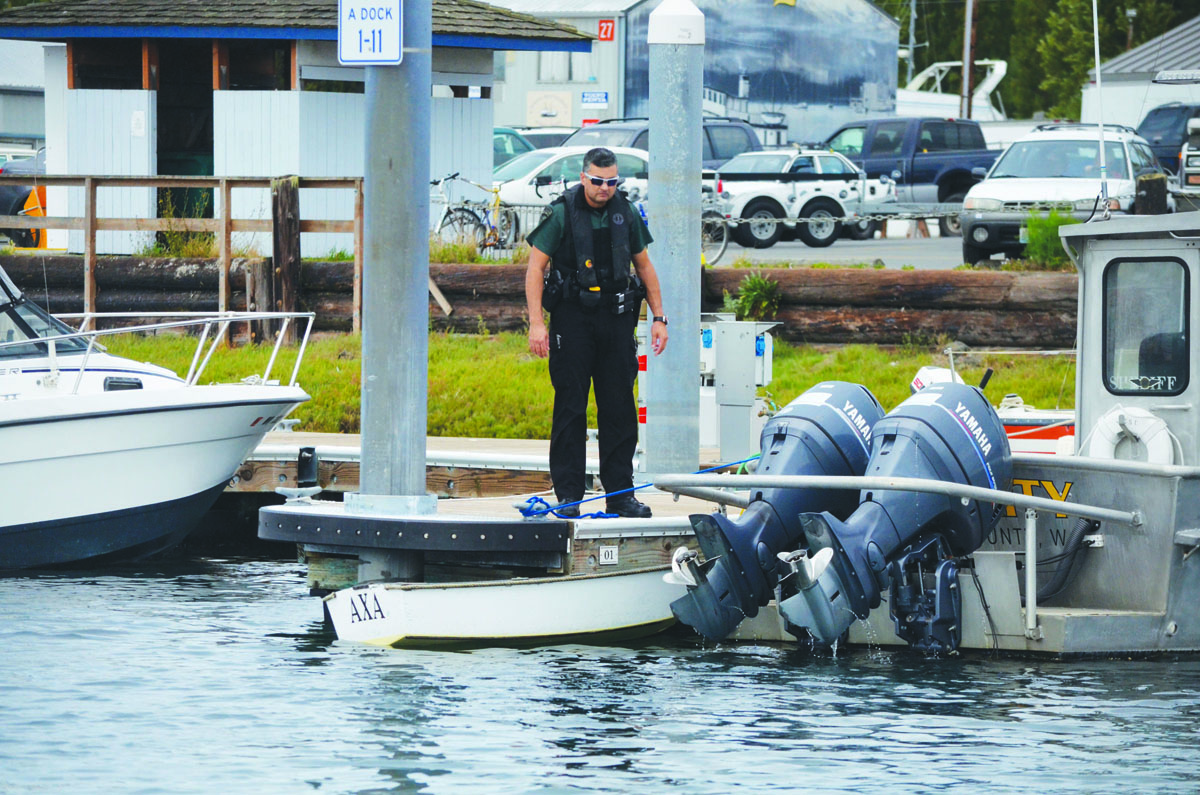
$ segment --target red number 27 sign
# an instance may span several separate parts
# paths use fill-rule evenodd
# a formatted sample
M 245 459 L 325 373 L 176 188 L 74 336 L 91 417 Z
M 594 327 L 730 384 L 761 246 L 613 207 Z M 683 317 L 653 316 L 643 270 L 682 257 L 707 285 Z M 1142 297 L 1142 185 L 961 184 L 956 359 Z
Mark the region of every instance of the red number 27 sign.
M 611 19 L 602 19 L 598 21 L 598 37 L 599 41 L 614 41 L 615 25 L 615 20 Z

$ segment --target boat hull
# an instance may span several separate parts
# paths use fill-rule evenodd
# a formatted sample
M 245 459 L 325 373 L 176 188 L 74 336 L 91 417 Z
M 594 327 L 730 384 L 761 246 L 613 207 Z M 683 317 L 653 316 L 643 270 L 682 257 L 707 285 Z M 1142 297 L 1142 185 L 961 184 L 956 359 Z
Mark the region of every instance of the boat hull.
M 308 397 L 299 388 L 232 385 L 169 390 L 120 392 L 42 400 L 32 404 L 0 404 L 0 480 L 6 500 L 0 523 L 0 570 L 54 566 L 100 558 L 143 557 L 175 544 L 191 531 L 245 459 L 277 419 Z
M 618 573 L 446 584 L 373 583 L 340 590 L 324 598 L 339 639 L 394 647 L 542 645 L 565 642 L 595 643 L 649 636 L 674 624 L 670 603 L 684 594 L 685 587 L 664 582 L 663 575 L 669 568 L 657 567 Z
M 0 531 L 0 569 L 44 568 L 83 563 L 91 564 L 111 560 L 136 561 L 162 552 L 178 544 L 196 525 L 226 487 L 226 481 L 194 494 L 161 503 L 81 517 L 6 527 Z

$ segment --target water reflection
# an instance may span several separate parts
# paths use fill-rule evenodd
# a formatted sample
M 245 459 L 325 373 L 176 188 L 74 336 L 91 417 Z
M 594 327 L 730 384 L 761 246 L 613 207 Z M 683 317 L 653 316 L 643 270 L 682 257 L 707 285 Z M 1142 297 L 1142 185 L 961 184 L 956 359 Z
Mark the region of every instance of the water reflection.
M 893 649 L 839 650 L 836 655 L 765 646 L 703 645 L 687 635 L 622 647 L 564 646 L 544 649 L 449 652 L 379 649 L 335 642 L 295 563 L 205 559 L 174 567 L 48 574 L 0 580 L 3 720 L 0 724 L 1 790 L 91 791 L 232 792 L 520 792 L 574 789 L 645 792 L 680 786 L 696 792 L 798 790 L 829 793 L 875 791 L 930 792 L 969 787 L 989 792 L 1195 791 L 1190 755 L 1200 730 L 1200 661 L 1185 659 L 1062 663 L 969 656 L 935 660 Z

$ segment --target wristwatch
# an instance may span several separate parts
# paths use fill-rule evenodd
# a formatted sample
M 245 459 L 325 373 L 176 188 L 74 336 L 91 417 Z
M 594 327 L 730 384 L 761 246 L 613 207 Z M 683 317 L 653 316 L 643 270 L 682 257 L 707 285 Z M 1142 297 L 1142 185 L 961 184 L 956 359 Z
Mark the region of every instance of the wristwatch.
M 664 324 L 664 325 L 668 325 L 667 316 L 652 316 L 652 322 L 660 322 Z

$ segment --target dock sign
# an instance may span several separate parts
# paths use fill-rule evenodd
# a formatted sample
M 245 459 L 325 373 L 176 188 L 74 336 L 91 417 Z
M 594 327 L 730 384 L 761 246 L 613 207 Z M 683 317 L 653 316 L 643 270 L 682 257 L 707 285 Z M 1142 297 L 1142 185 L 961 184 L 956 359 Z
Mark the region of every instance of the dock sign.
M 339 0 L 338 33 L 338 59 L 340 64 L 360 66 L 375 65 L 397 65 L 401 62 L 403 41 L 401 21 L 403 0 Z

